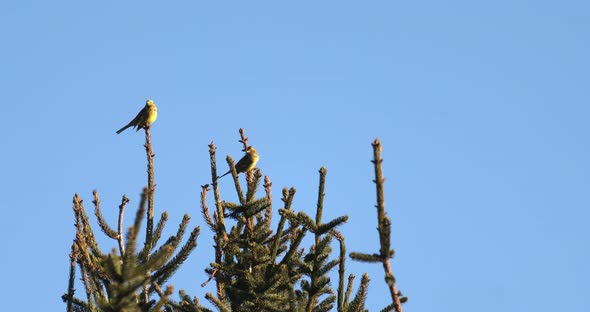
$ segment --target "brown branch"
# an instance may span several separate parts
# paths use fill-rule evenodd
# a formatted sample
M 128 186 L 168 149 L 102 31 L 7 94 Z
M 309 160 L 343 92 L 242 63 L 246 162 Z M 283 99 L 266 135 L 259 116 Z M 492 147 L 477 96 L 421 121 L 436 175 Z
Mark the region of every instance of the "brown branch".
M 151 241 L 151 237 L 153 232 L 154 204 L 154 195 L 155 191 L 154 176 L 154 162 L 153 157 L 155 156 L 153 153 L 151 139 L 150 127 L 149 126 L 145 128 L 145 133 L 146 141 L 144 146 L 146 151 L 147 158 L 148 190 L 149 190 L 148 195 L 147 223 L 146 236 L 146 242 Z
M 206 281 L 201 284 L 201 287 L 205 287 L 212 279 L 216 274 L 218 271 L 218 270 L 216 267 L 214 270 Z
M 123 222 L 124 212 L 126 204 L 131 200 L 124 195 L 123 195 L 121 203 L 119 207 L 118 228 L 118 233 L 117 240 L 118 242 L 121 259 L 123 259 L 125 252 L 123 233 Z
M 93 190 L 93 203 L 95 207 L 95 214 L 97 218 L 100 227 L 105 234 L 109 237 L 113 239 L 117 239 L 117 233 L 112 229 L 111 228 L 103 217 L 101 212 L 99 196 L 97 190 Z
M 74 204 L 73 208 L 76 216 L 76 237 L 75 241 L 78 246 L 78 261 L 86 266 L 87 269 L 95 272 L 102 277 L 104 277 L 104 271 L 101 270 L 100 266 L 96 265 L 96 258 L 102 257 L 102 254 L 99 249 L 94 238 L 88 219 L 83 206 L 83 201 L 76 193 L 73 200 Z
M 396 287 L 395 280 L 390 263 L 390 259 L 392 252 L 389 245 L 390 235 L 390 222 L 385 213 L 384 196 L 384 180 L 382 170 L 382 164 L 383 160 L 381 156 L 382 147 L 379 139 L 377 139 L 372 143 L 374 154 L 374 159 L 372 160 L 375 170 L 375 178 L 374 183 L 376 184 L 378 220 L 378 228 L 380 235 L 380 242 L 381 246 L 380 251 L 380 255 L 386 275 L 385 279 L 387 283 L 392 298 L 395 311 L 399 312 L 403 312 L 402 305 L 400 299 L 399 292 Z
M 145 147 L 147 159 L 148 189 L 148 197 L 147 220 L 146 229 L 145 244 L 150 244 L 152 241 L 153 230 L 154 208 L 154 195 L 155 191 L 154 176 L 154 161 L 153 159 L 155 155 L 153 153 L 151 140 L 150 125 L 145 128 L 145 137 L 146 139 L 144 147 Z M 142 300 L 146 303 L 149 302 L 149 288 L 146 284 L 143 289 L 143 296 Z M 145 254 L 146 260 L 145 258 L 146 263 L 149 259 L 149 252 Z M 148 251 L 152 246 L 147 246 Z
M 215 276 L 218 271 L 218 268 L 214 268 L 214 271 L 212 272 L 207 280 L 201 284 L 201 287 L 205 287 Z M 225 245 L 220 248 L 219 249 L 219 259 L 221 260 L 222 255 L 223 256 Z M 221 264 L 221 261 L 219 261 L 215 263 Z M 217 252 L 216 254 L 216 262 L 217 260 Z M 218 294 L 219 297 L 219 292 Z M 219 291 L 219 289 L 217 290 Z
M 75 193 L 74 200 L 74 210 L 76 217 L 80 217 L 76 224 L 76 226 L 83 238 L 84 242 L 79 242 L 85 244 L 85 246 L 90 248 L 94 256 L 102 257 L 103 255 L 98 246 L 92 230 L 90 224 L 90 222 L 83 206 L 83 200 Z
M 248 138 L 245 135 L 245 133 L 242 127 L 241 129 L 240 127 L 239 131 L 241 139 L 238 141 L 242 143 L 244 147 L 243 151 L 246 152 L 248 147 L 249 146 L 247 142 L 248 142 Z
M 240 136 L 240 138 L 239 142 L 243 144 L 243 151 L 246 152 L 248 148 L 249 144 L 248 143 L 248 137 L 246 137 L 245 132 L 243 128 L 240 128 L 239 130 Z M 253 171 L 249 171 L 244 173 L 246 178 L 247 184 L 248 185 L 250 185 L 254 177 L 253 175 Z
M 200 195 L 201 199 L 201 211 L 204 218 L 206 222 L 213 232 L 214 230 L 215 232 L 215 225 L 212 220 L 209 211 L 209 209 L 206 202 L 206 197 L 207 193 L 209 190 L 209 185 L 207 184 L 201 186 L 202 190 Z

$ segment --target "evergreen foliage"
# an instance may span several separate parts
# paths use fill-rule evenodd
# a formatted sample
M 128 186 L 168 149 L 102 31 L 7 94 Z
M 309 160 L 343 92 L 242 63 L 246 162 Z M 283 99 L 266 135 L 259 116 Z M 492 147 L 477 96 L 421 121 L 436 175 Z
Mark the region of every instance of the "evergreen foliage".
M 273 210 L 272 183 L 258 168 L 244 173 L 246 184 L 242 186 L 232 158 L 226 157 L 235 186 L 238 202 L 222 200 L 217 181 L 216 147 L 213 141 L 209 146 L 212 184 L 202 186 L 200 203 L 202 216 L 209 229 L 213 232 L 215 255 L 213 260 L 205 271 L 209 278 L 201 287 L 214 280 L 216 293 L 208 293 L 204 296 L 217 311 L 284 311 L 319 312 L 336 310 L 340 312 L 365 311 L 365 303 L 368 293 L 369 277 L 364 273 L 357 291 L 353 294 L 354 275 L 345 276 L 346 249 L 344 236 L 336 229 L 349 219 L 345 215 L 323 222 L 324 197 L 327 169 L 322 167 L 319 171 L 319 184 L 315 218 L 292 209 L 296 188 L 283 188 L 278 223 L 274 229 L 272 225 Z M 76 234 L 70 254 L 70 273 L 67 293 L 62 296 L 68 311 L 213 311 L 201 305 L 198 299 L 179 290 L 179 301 L 172 300 L 173 287 L 168 281 L 196 247 L 199 227 L 192 228 L 185 243 L 181 244 L 191 218 L 186 214 L 176 233 L 156 248 L 169 217 L 164 211 L 154 229 L 154 166 L 149 126 L 145 129 L 146 143 L 148 186 L 143 190 L 133 224 L 123 236 L 124 211 L 130 199 L 123 195 L 119 209 L 118 230 L 112 229 L 102 215 L 98 192 L 94 191 L 94 210 L 101 231 L 108 237 L 117 241 L 119 247 L 105 254 L 99 247 L 81 198 L 76 194 L 73 199 L 75 216 Z M 382 263 L 385 269 L 386 282 L 392 293 L 392 303 L 383 310 L 402 312 L 401 303 L 406 300 L 397 289 L 389 261 L 393 254 L 390 244 L 390 221 L 385 215 L 383 201 L 383 179 L 381 169 L 380 144 L 378 140 L 373 143 L 378 217 L 381 248 L 378 254 L 351 253 L 349 257 L 361 261 Z M 78 272 L 86 294 L 85 300 L 75 296 L 76 276 Z M 145 216 L 146 220 L 144 245 L 138 248 L 138 236 Z M 333 289 L 330 275 L 338 267 L 337 289 Z M 240 128 L 241 143 L 246 151 L 248 147 L 248 139 Z M 213 192 L 214 208 L 209 210 L 207 194 Z M 310 247 L 302 246 L 306 234 L 313 242 Z M 339 252 L 334 254 L 331 243 L 338 241 Z M 258 188 L 262 184 L 265 195 L 258 197 Z

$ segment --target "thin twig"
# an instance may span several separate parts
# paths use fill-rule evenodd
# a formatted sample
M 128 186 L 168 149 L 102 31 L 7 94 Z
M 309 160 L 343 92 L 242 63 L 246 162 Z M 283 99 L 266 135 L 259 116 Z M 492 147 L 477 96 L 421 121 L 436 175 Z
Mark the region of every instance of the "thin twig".
M 109 237 L 113 239 L 117 239 L 117 233 L 112 229 L 111 228 L 103 217 L 101 212 L 100 205 L 99 195 L 97 191 L 98 190 L 93 190 L 93 203 L 95 207 L 95 214 L 99 223 L 99 225 L 103 232 Z
M 206 201 L 207 192 L 210 190 L 208 184 L 201 186 L 202 190 L 200 195 L 201 201 L 201 211 L 204 218 L 206 222 L 213 232 L 215 229 L 215 225 L 212 220 L 209 211 Z
M 207 280 L 201 284 L 201 287 L 205 287 L 215 276 L 215 273 L 216 275 L 218 270 L 219 269 L 215 268 Z M 220 248 L 219 249 L 219 258 L 216 254 L 215 257 L 220 259 L 223 257 L 223 250 L 225 247 L 225 245 Z M 216 262 L 220 264 L 222 263 L 220 262 Z
M 243 151 L 246 152 L 249 145 L 248 144 L 248 139 L 245 135 L 243 128 L 240 128 L 239 131 L 241 139 L 238 141 L 241 142 L 243 144 L 244 148 Z
M 121 203 L 119 206 L 118 228 L 118 233 L 117 240 L 118 242 L 121 259 L 123 259 L 125 252 L 124 242 L 123 231 L 123 226 L 124 212 L 126 204 L 129 202 L 129 198 L 127 198 L 124 194 L 121 201 Z
M 218 271 L 218 270 L 216 267 L 213 272 L 212 272 L 207 280 L 201 284 L 201 287 L 204 287 L 211 281 Z
M 216 262 L 218 258 L 220 261 L 215 263 L 221 264 L 221 259 L 223 255 L 224 251 L 225 245 L 220 248 L 216 248 Z M 201 284 L 201 287 L 205 287 L 215 276 L 218 271 L 218 268 L 214 268 L 214 271 L 212 272 L 207 280 Z M 217 254 L 217 249 L 219 250 L 219 254 Z M 219 292 L 218 295 L 219 297 Z
M 248 148 L 249 144 L 248 143 L 248 137 L 246 137 L 245 132 L 243 128 L 240 128 L 239 130 L 240 138 L 239 142 L 243 144 L 243 151 L 246 152 Z M 246 178 L 247 184 L 249 186 L 253 179 L 253 171 L 249 171 L 244 173 Z

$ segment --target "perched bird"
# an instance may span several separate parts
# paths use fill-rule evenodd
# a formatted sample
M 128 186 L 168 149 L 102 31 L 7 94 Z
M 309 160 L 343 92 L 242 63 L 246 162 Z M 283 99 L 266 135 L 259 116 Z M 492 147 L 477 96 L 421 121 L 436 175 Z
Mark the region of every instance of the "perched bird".
M 256 165 L 259 159 L 259 156 L 256 150 L 251 146 L 249 146 L 246 151 L 246 154 L 239 160 L 235 166 L 235 168 L 238 174 L 243 172 L 247 172 L 253 169 Z M 229 170 L 229 171 L 222 175 L 216 178 L 219 179 L 223 177 L 231 172 L 231 170 Z
M 116 132 L 118 134 L 130 127 L 135 127 L 137 132 L 142 128 L 146 128 L 152 124 L 156 120 L 157 116 L 157 108 L 153 101 L 150 99 L 146 101 L 146 104 L 142 110 L 138 113 L 136 117 L 125 126 Z

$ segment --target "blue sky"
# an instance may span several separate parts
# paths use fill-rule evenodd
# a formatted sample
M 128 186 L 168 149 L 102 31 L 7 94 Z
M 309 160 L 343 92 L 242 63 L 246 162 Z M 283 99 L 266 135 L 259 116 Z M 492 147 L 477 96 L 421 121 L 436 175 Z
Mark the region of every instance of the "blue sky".
M 73 1 L 4 1 L 0 3 L 0 84 L 3 118 L 0 124 L 0 193 L 3 290 L 0 295 L 8 309 L 59 311 L 65 308 L 60 297 L 67 287 L 68 251 L 74 232 L 71 199 L 77 191 L 90 207 L 92 189 L 100 191 L 105 216 L 114 223 L 120 195 L 127 194 L 136 206 L 142 186 L 146 185 L 142 135 L 128 131 L 118 136 L 114 132 L 132 118 L 149 97 L 159 106 L 159 118 L 152 130 L 156 156 L 157 212 L 169 211 L 168 235 L 173 233 L 184 212 L 192 215 L 192 224 L 203 226 L 197 249 L 171 282 L 202 299 L 214 286 L 198 287 L 206 278 L 203 270 L 212 259 L 211 236 L 199 214 L 199 186 L 209 179 L 207 143 L 215 140 L 222 169 L 225 155 L 241 156 L 238 129 L 242 126 L 262 157 L 258 167 L 273 180 L 275 198 L 279 198 L 281 187 L 297 187 L 294 208 L 313 215 L 319 167 L 328 167 L 324 221 L 346 213 L 352 219 L 342 228 L 349 251 L 378 251 L 370 143 L 376 136 L 382 140 L 386 186 L 386 207 L 393 223 L 392 242 L 397 254 L 392 263 L 400 288 L 409 298 L 406 311 L 586 311 L 590 267 L 589 132 L 590 6 L 586 1 L 450 1 L 301 1 L 293 2 L 257 1 L 216 4 L 188 1 L 163 4 L 155 1 L 103 1 L 96 3 Z M 381 267 L 349 262 L 348 272 L 372 277 L 367 308 L 374 312 L 388 303 Z M 223 187 L 228 199 L 234 197 L 229 179 Z M 109 251 L 115 244 L 103 239 L 102 247 Z

